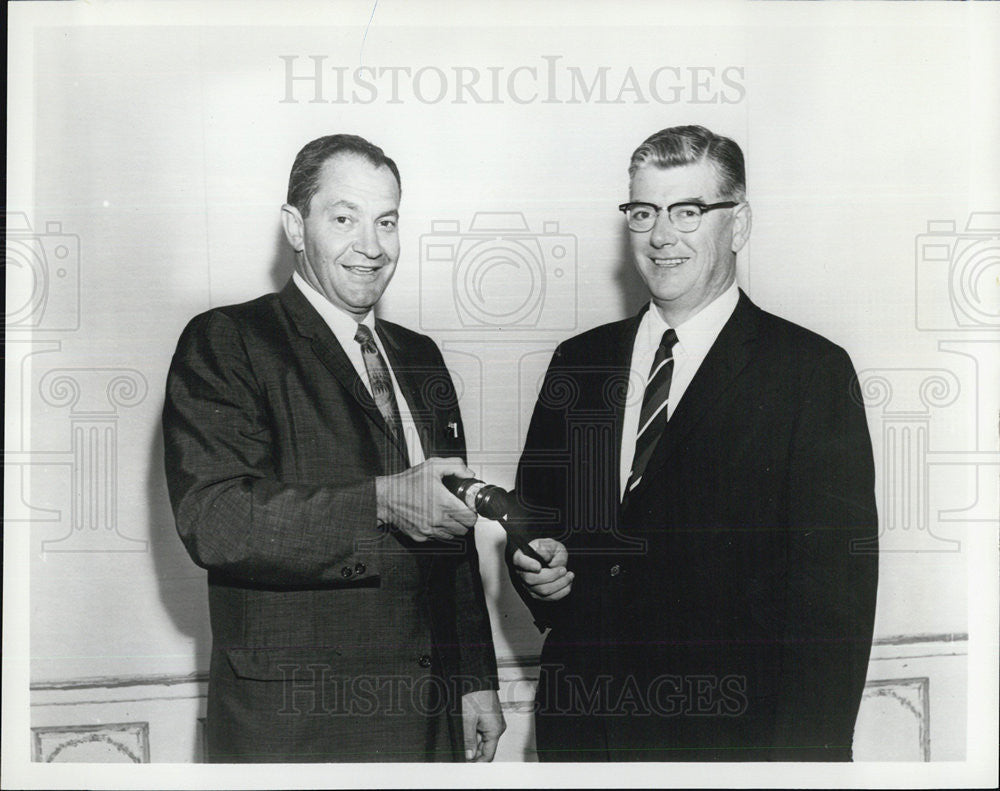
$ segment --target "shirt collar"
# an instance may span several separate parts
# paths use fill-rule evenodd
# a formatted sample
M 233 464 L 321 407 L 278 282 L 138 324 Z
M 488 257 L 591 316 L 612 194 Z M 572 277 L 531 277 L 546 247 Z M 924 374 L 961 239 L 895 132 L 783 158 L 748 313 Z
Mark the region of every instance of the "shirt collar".
M 358 324 L 362 323 L 369 327 L 374 335 L 375 327 L 374 312 L 370 310 L 359 322 L 355 317 L 332 304 L 329 300 L 301 277 L 298 272 L 293 272 L 292 281 L 309 302 L 317 311 L 334 334 L 340 344 L 345 350 L 350 348 L 356 343 L 355 338 Z
M 693 356 L 704 356 L 710 348 L 735 309 L 739 298 L 739 290 L 734 280 L 729 288 L 695 314 L 674 328 L 678 338 L 678 344 L 684 353 Z M 665 322 L 652 300 L 647 312 L 648 320 L 646 324 L 649 341 L 654 348 L 659 345 L 663 333 L 672 326 Z

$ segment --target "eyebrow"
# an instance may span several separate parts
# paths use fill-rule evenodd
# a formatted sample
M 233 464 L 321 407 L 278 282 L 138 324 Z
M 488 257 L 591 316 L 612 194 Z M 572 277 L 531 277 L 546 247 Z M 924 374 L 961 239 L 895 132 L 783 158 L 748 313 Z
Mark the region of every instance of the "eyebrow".
M 361 207 L 353 202 L 342 199 L 325 205 L 323 210 L 328 211 L 336 210 L 338 208 L 343 208 L 360 213 L 362 212 Z M 378 218 L 392 216 L 399 217 L 398 209 L 391 209 L 378 215 Z
M 685 203 L 707 204 L 709 202 L 701 197 L 688 197 L 677 200 L 672 200 L 667 206 Z M 632 203 L 639 203 L 649 205 L 658 206 L 659 204 L 646 200 L 636 200 Z
M 324 207 L 325 210 L 333 210 L 341 207 L 356 211 L 360 211 L 360 207 L 358 205 L 346 200 L 338 200 L 333 202 L 328 202 Z

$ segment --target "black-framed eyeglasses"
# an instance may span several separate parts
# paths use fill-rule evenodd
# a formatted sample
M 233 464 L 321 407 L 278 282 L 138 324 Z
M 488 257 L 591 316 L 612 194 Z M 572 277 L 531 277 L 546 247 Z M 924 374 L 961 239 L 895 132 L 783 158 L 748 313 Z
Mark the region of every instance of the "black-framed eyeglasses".
M 618 207 L 626 216 L 628 228 L 634 232 L 647 232 L 653 228 L 660 213 L 666 211 L 671 223 L 676 230 L 687 233 L 697 230 L 705 213 L 712 210 L 724 208 L 731 208 L 739 205 L 738 201 L 725 201 L 709 204 L 694 202 L 678 202 L 665 207 L 645 202 L 631 202 L 622 204 Z

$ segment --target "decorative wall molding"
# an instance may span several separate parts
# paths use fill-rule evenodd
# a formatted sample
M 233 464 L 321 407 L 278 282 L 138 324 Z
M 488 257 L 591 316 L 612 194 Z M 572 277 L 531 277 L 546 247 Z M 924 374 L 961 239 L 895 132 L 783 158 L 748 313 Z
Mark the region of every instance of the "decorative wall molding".
M 868 681 L 862 697 L 862 711 L 859 715 L 856 737 L 861 759 L 875 760 L 930 761 L 930 699 L 929 690 L 930 680 L 927 676 L 914 678 Z
M 968 641 L 968 633 L 939 633 L 937 634 L 924 634 L 898 635 L 883 637 L 876 637 L 873 641 L 873 646 L 906 645 L 920 643 L 963 643 Z
M 138 763 L 150 763 L 149 722 L 131 722 L 88 726 L 61 726 L 32 728 L 33 738 L 33 760 L 37 762 Z
M 209 676 L 208 671 L 199 671 L 194 673 L 182 674 L 122 675 L 35 682 L 30 685 L 31 692 L 42 691 L 111 689 L 126 687 L 144 687 L 173 686 L 194 683 L 207 683 Z

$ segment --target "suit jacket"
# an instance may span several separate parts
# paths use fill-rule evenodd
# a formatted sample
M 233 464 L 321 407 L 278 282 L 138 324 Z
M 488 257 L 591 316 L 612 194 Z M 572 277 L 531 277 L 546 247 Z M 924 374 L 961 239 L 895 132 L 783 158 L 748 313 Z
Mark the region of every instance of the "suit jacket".
M 192 320 L 182 334 L 169 372 L 163 420 L 168 484 L 178 530 L 194 562 L 208 570 L 212 647 L 207 725 L 211 761 L 409 761 L 462 759 L 460 697 L 469 691 L 496 688 L 496 664 L 473 539 L 416 544 L 394 529 L 377 525 L 374 477 L 401 471 L 406 463 L 373 400 L 329 328 L 291 281 L 282 291 L 244 304 L 210 310 Z M 425 456 L 466 456 L 456 393 L 439 351 L 429 338 L 380 320 L 375 326 L 419 430 Z
M 542 603 L 531 598 L 511 575 L 541 627 L 552 627 L 544 645 L 536 706 L 537 742 L 542 760 L 850 760 L 853 728 L 864 684 L 872 636 L 877 575 L 877 526 L 872 453 L 863 405 L 855 393 L 854 369 L 846 352 L 820 336 L 760 310 L 741 292 L 737 306 L 675 409 L 638 487 L 620 504 L 619 464 L 625 393 L 632 347 L 641 316 L 596 328 L 558 346 L 537 399 L 518 473 L 518 496 L 534 511 L 537 530 L 565 542 L 575 579 L 571 593 L 559 602 Z

